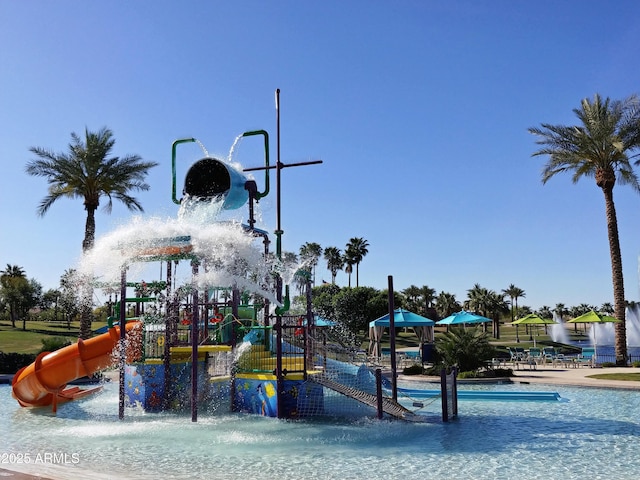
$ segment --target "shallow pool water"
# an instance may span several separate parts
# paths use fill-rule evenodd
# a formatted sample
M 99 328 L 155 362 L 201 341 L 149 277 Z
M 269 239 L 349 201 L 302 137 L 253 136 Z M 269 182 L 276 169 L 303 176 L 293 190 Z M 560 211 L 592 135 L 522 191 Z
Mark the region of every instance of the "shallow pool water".
M 116 384 L 107 384 L 103 392 L 86 399 L 61 405 L 56 416 L 44 409 L 34 410 L 21 408 L 11 396 L 9 386 L 0 386 L 0 468 L 31 472 L 57 479 L 186 479 L 205 478 L 228 479 L 391 479 L 510 479 L 514 478 L 577 479 L 629 479 L 637 477 L 637 456 L 640 449 L 640 392 L 620 390 L 531 385 L 497 385 L 478 388 L 501 390 L 557 391 L 568 402 L 464 401 L 459 402 L 459 419 L 449 423 L 440 422 L 438 402 L 424 407 L 429 422 L 420 424 L 391 420 L 376 421 L 374 412 L 367 418 L 288 421 L 237 414 L 200 414 L 198 423 L 192 423 L 189 415 L 151 414 L 127 408 L 125 421 L 118 420 L 118 390 Z

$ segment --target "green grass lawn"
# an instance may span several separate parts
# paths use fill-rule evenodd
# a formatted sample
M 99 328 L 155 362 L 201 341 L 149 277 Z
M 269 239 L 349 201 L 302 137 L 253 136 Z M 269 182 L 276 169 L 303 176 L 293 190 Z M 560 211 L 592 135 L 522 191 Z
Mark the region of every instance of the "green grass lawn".
M 591 378 L 607 380 L 636 381 L 640 381 L 640 373 L 610 373 L 608 374 L 597 374 L 587 376 Z
M 68 328 L 66 323 L 60 322 L 52 322 L 26 321 L 26 331 L 22 331 L 22 322 L 17 322 L 15 330 L 9 322 L 4 321 L 0 323 L 0 351 L 7 353 L 21 353 L 34 354 L 39 352 L 43 346 L 42 340 L 52 336 L 66 339 L 73 343 L 77 341 L 79 329 L 78 322 L 71 322 L 71 329 Z M 92 330 L 105 326 L 105 322 L 92 322 Z

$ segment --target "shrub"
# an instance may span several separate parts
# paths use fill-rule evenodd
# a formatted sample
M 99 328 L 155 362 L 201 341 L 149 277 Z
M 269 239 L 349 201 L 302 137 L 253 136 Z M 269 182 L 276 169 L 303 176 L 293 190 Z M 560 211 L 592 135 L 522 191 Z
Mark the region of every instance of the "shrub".
M 23 367 L 24 367 L 35 361 L 36 355 L 32 354 L 10 353 L 6 353 L 0 352 L 0 373 L 5 374 L 14 374 Z
M 408 367 L 403 368 L 403 375 L 422 375 L 423 373 L 423 369 L 422 365 L 416 364 L 413 365 Z
M 46 338 L 41 339 L 43 346 L 39 353 L 47 352 L 51 352 L 72 344 L 70 341 L 63 337 L 51 336 Z
M 640 368 L 640 361 L 633 361 L 631 364 L 631 366 L 636 368 Z
M 486 362 L 495 356 L 495 348 L 490 344 L 488 335 L 477 328 L 471 329 L 456 328 L 444 334 L 436 340 L 436 350 L 440 354 L 444 366 L 449 367 L 457 365 L 460 372 L 475 371 L 485 366 Z

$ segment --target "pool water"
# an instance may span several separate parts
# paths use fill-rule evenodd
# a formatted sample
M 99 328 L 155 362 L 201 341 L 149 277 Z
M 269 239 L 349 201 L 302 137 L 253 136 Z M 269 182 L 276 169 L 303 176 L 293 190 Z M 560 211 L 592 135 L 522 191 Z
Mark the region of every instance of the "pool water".
M 476 388 L 500 390 L 557 391 L 567 402 L 464 401 L 459 403 L 459 420 L 443 424 L 439 418 L 439 402 L 424 407 L 428 423 L 407 423 L 395 420 L 375 420 L 375 411 L 368 417 L 288 421 L 238 414 L 201 412 L 198 423 L 192 423 L 189 415 L 151 414 L 127 408 L 125 421 L 118 421 L 118 389 L 116 384 L 107 384 L 103 392 L 86 399 L 61 405 L 56 416 L 45 410 L 22 409 L 11 396 L 9 386 L 0 386 L 0 468 L 35 473 L 57 479 L 286 479 L 293 478 L 316 479 L 513 479 L 626 479 L 637 478 L 637 456 L 640 449 L 640 392 L 621 390 L 532 385 L 496 385 Z

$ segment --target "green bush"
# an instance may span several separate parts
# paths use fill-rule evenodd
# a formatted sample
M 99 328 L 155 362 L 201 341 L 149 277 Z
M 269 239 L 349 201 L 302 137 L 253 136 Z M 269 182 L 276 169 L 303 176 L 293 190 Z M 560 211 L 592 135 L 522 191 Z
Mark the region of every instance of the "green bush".
M 28 365 L 35 361 L 36 355 L 32 354 L 10 353 L 6 353 L 0 352 L 0 373 L 5 374 L 14 374 L 23 367 Z
M 631 364 L 631 366 L 636 368 L 640 368 L 640 361 L 633 361 Z
M 456 328 L 452 328 L 450 331 L 437 338 L 435 343 L 436 349 L 442 359 L 442 363 L 446 367 L 458 366 L 459 372 L 466 372 L 475 371 L 485 366 L 487 361 L 491 360 L 495 355 L 495 348 L 490 344 L 488 335 L 477 328 L 470 329 Z
M 402 373 L 404 374 L 402 375 L 422 375 L 423 373 L 423 369 L 422 365 L 416 364 L 413 365 L 408 367 L 404 368 Z
M 71 345 L 70 341 L 63 337 L 53 336 L 49 336 L 49 337 L 41 339 L 43 346 L 39 353 L 48 352 L 52 352 L 69 345 Z
M 604 362 L 600 365 L 604 368 L 607 368 L 616 367 L 616 363 L 614 362 Z

